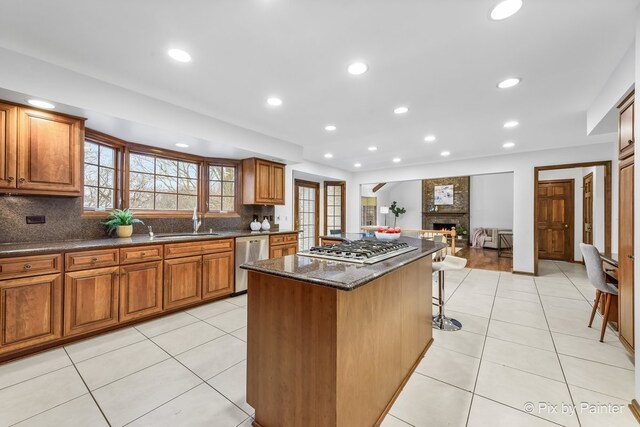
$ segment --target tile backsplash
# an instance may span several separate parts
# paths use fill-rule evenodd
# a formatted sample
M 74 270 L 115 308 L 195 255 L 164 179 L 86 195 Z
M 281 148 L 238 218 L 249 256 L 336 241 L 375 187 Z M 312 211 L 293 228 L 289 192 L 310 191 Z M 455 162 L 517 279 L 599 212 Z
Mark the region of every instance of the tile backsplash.
M 81 217 L 81 198 L 75 198 L 33 196 L 0 196 L 0 243 L 44 242 L 51 241 L 100 238 L 106 236 L 105 228 L 101 225 L 102 219 Z M 234 218 L 205 218 L 200 230 L 229 230 L 248 229 L 254 215 L 258 215 L 261 220 L 265 216 L 274 216 L 274 206 L 259 206 L 247 205 L 241 207 L 241 216 Z M 190 218 L 143 218 L 145 225 L 139 224 L 134 225 L 134 234 L 147 233 L 147 225 L 151 225 L 155 233 L 188 232 L 192 231 L 192 222 Z M 42 216 L 46 217 L 46 224 L 26 224 L 26 216 Z

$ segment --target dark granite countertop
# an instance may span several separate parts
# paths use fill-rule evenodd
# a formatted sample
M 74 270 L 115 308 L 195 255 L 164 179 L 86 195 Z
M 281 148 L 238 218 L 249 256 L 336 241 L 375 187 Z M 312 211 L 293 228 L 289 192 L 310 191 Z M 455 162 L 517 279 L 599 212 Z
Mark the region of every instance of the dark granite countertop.
M 296 255 L 291 255 L 284 257 L 258 261 L 242 265 L 241 268 L 262 273 L 274 275 L 318 285 L 350 291 L 417 260 L 430 255 L 445 247 L 445 243 L 436 243 L 430 240 L 402 237 L 399 240 L 419 249 L 373 264 L 362 264 L 322 259 Z M 346 236 L 351 240 L 358 236 L 362 237 L 361 233 Z
M 166 234 L 159 234 L 151 238 L 147 234 L 135 235 L 129 238 L 107 238 L 87 240 L 77 240 L 46 242 L 18 243 L 6 243 L 0 244 L 0 257 L 23 256 L 93 249 L 101 249 L 142 245 L 157 244 L 178 243 L 192 241 L 231 238 L 259 235 L 288 234 L 297 232 L 293 230 L 284 230 L 260 232 L 253 232 L 249 230 L 224 230 L 222 231 L 214 231 L 214 234 L 203 233 L 195 234 L 184 233 Z

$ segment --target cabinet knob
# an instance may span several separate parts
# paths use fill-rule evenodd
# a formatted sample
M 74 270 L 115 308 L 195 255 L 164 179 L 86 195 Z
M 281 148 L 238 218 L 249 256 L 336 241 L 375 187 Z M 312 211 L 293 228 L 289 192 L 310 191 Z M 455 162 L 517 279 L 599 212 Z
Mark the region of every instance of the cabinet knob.
M 145 252 L 141 252 L 140 256 L 141 255 L 143 258 L 145 256 Z
M 99 260 L 95 257 L 93 257 L 92 259 L 91 257 L 91 262 L 95 263 L 96 262 Z
M 23 183 L 27 180 L 26 179 L 22 177 L 17 180 L 21 183 Z
M 9 183 L 10 182 L 14 181 L 15 178 L 13 176 L 9 176 L 7 179 Z
M 24 269 L 29 270 L 33 267 L 32 266 L 31 264 L 25 264 L 24 267 Z
M 634 142 L 631 138 L 629 141 L 628 139 L 628 144 L 633 144 Z

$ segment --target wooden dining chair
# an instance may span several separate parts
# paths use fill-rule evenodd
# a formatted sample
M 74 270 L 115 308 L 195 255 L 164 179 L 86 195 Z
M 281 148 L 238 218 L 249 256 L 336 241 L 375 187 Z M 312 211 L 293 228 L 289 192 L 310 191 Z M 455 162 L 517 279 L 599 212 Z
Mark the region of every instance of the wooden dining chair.
M 618 289 L 616 285 L 611 283 L 607 283 L 605 273 L 602 265 L 602 261 L 598 249 L 591 245 L 580 243 L 580 247 L 584 260 L 589 280 L 596 289 L 596 295 L 588 326 L 591 327 L 597 309 L 600 301 L 603 296 L 605 297 L 603 322 L 601 329 L 600 342 L 603 342 L 609 315 L 612 298 L 618 296 Z

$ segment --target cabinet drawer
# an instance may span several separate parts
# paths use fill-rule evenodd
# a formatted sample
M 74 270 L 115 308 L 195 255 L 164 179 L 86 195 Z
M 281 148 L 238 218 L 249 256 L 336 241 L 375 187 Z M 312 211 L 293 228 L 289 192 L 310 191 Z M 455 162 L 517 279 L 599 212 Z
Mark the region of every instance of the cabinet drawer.
M 162 245 L 148 245 L 148 246 L 121 248 L 120 251 L 120 264 L 129 264 L 141 262 L 162 260 L 163 249 Z
M 57 273 L 61 271 L 62 257 L 60 254 L 47 255 L 23 257 L 0 259 L 0 279 L 5 279 L 39 275 Z
M 171 244 L 165 245 L 165 258 L 172 258 L 197 255 L 220 252 L 232 251 L 234 247 L 233 239 L 222 239 L 220 240 L 212 240 L 197 242 L 191 242 Z
M 291 233 L 293 234 L 288 234 L 274 235 L 270 236 L 270 245 L 279 245 L 286 244 L 295 243 L 298 241 L 298 237 L 297 233 Z
M 119 264 L 119 253 L 117 247 L 116 249 L 112 249 L 67 253 L 65 256 L 65 270 L 70 271 L 86 269 L 92 268 L 114 266 Z
M 298 240 L 298 235 L 296 234 L 286 234 L 285 237 L 285 241 L 286 243 L 290 243 L 297 242 Z

